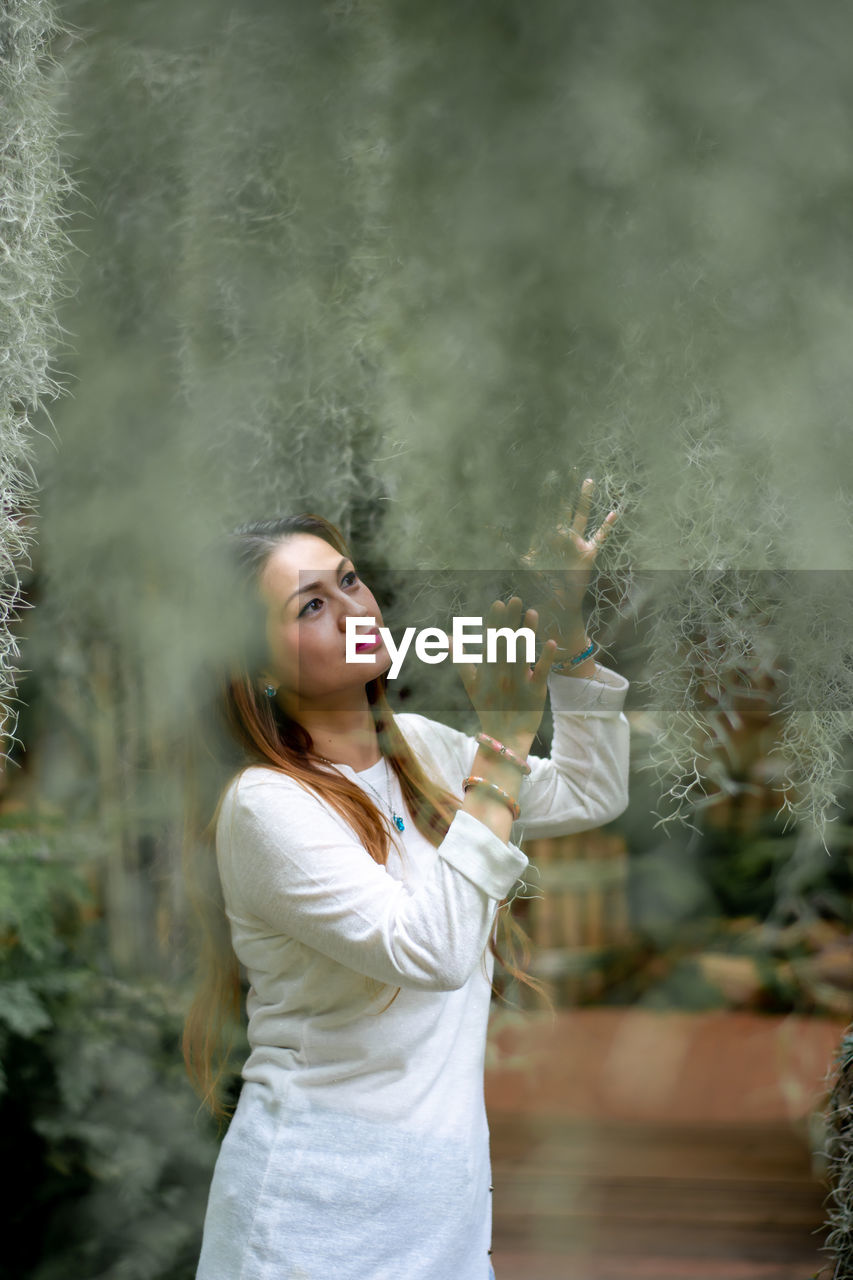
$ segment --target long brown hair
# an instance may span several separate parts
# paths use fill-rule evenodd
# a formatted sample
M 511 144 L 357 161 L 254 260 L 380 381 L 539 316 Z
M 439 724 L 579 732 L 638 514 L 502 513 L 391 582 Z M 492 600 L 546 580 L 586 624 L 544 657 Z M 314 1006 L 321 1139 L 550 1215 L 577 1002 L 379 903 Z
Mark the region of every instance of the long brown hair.
M 222 1119 L 229 1114 L 219 1092 L 231 1045 L 224 1037 L 240 1021 L 242 992 L 240 966 L 233 949 L 216 862 L 215 835 L 218 813 L 227 783 L 242 769 L 256 763 L 279 770 L 320 795 L 343 817 L 378 864 L 386 865 L 390 847 L 389 832 L 374 802 L 352 781 L 317 767 L 310 733 L 258 689 L 259 668 L 265 663 L 265 609 L 258 590 L 260 576 L 275 547 L 294 534 L 307 533 L 323 539 L 342 555 L 350 555 L 340 531 L 326 519 L 310 513 L 251 523 L 236 529 L 215 551 L 220 603 L 219 619 L 226 631 L 229 620 L 233 628 L 225 642 L 228 654 L 206 665 L 207 696 L 196 697 L 186 740 L 183 857 L 184 879 L 198 931 L 198 972 L 195 996 L 185 1021 L 182 1044 L 185 1067 L 195 1089 L 212 1113 Z M 418 830 L 437 848 L 443 839 L 461 801 L 426 775 L 399 728 L 386 698 L 387 674 L 383 673 L 365 685 L 381 751 L 399 779 L 406 806 Z M 504 898 L 498 912 L 499 929 L 510 956 L 505 959 L 490 932 L 489 948 L 509 975 L 537 991 L 551 1005 L 545 985 L 523 972 L 515 946 L 521 946 L 523 967 L 530 961 L 529 940 Z M 385 1011 L 401 991 L 399 986 L 381 1012 Z M 493 980 L 491 990 L 504 999 Z M 365 979 L 378 990 L 384 985 Z

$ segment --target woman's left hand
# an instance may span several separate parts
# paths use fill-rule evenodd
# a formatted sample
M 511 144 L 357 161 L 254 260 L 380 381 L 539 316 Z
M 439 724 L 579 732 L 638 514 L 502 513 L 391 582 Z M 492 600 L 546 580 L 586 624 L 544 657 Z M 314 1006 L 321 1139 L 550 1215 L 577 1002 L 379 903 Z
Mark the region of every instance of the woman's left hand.
M 534 546 L 521 559 L 524 566 L 546 582 L 558 610 L 568 619 L 580 615 L 583 599 L 588 586 L 595 558 L 618 517 L 617 509 L 610 511 L 600 526 L 589 538 L 585 537 L 594 481 L 588 477 L 583 483 L 579 500 L 573 515 L 571 506 L 567 508 L 569 523 L 560 523 L 543 537 L 539 546 Z M 539 568 L 540 562 L 547 557 L 548 568 Z

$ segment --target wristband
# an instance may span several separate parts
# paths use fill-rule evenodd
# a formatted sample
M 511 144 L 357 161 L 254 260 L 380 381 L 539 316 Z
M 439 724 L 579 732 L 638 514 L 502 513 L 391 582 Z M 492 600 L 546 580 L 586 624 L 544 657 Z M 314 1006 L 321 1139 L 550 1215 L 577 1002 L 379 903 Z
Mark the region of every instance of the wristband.
M 515 821 L 519 818 L 521 810 L 517 802 L 502 788 L 496 784 L 480 776 L 468 776 L 463 781 L 463 792 L 467 792 L 470 788 L 478 785 L 487 787 L 506 803 L 510 810 Z
M 579 664 L 583 661 L 599 651 L 599 646 L 593 641 L 587 649 L 565 661 L 552 662 L 549 669 L 557 671 L 563 670 L 567 667 L 571 667 Z
M 514 765 L 526 776 L 531 773 L 530 765 L 509 748 L 494 738 L 481 731 L 475 738 L 478 743 L 489 748 L 506 759 L 510 763 Z

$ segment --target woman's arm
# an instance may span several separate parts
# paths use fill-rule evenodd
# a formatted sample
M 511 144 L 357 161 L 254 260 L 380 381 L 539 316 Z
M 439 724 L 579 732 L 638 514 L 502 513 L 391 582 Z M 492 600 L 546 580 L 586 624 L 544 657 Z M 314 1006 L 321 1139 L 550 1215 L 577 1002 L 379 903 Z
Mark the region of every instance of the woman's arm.
M 596 663 L 595 678 L 566 678 L 554 673 L 547 677 L 554 729 L 550 758 L 527 756 L 532 773 L 521 781 L 518 798 L 522 814 L 510 833 L 514 841 L 542 836 L 556 836 L 594 828 L 617 817 L 627 807 L 630 726 L 622 710 L 629 682 L 620 675 Z M 458 779 L 468 771 L 478 747 L 475 738 L 451 727 L 412 713 L 400 713 L 395 717 L 404 734 L 435 762 L 435 777 L 456 794 L 460 794 Z
M 503 841 L 476 818 L 462 809 L 455 815 L 428 877 L 414 888 L 394 878 L 368 854 L 347 824 L 318 798 L 285 777 L 262 769 L 249 769 L 228 789 L 217 827 L 217 852 L 227 912 L 295 939 L 355 971 L 385 983 L 425 990 L 452 990 L 463 986 L 479 962 L 492 929 L 496 907 L 528 865 L 524 853 Z
M 629 682 L 619 674 L 597 664 L 594 678 L 566 678 L 556 672 L 548 678 L 554 732 L 550 758 L 528 757 L 532 774 L 522 783 L 519 799 L 522 814 L 512 833 L 514 839 L 556 836 L 595 828 L 618 817 L 628 805 L 630 725 L 622 709 Z

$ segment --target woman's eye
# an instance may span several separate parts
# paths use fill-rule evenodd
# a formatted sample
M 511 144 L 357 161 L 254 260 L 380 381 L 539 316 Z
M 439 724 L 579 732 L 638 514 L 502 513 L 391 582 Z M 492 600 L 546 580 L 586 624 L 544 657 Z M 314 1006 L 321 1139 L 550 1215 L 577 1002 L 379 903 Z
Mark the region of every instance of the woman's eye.
M 319 595 L 315 595 L 313 600 L 309 600 L 306 605 L 299 610 L 298 616 L 302 617 L 305 614 L 317 613 L 323 603 Z M 341 586 L 355 586 L 360 580 L 355 570 L 352 569 L 341 578 Z

